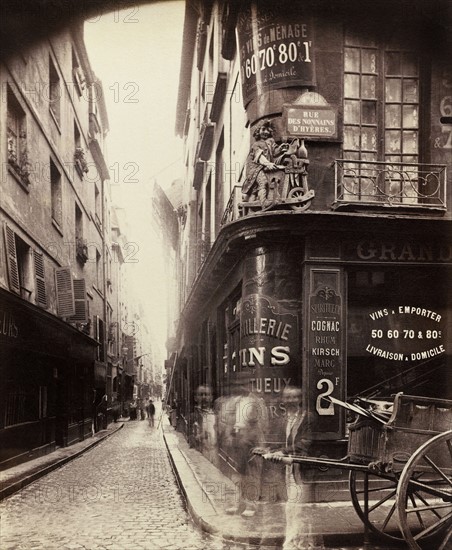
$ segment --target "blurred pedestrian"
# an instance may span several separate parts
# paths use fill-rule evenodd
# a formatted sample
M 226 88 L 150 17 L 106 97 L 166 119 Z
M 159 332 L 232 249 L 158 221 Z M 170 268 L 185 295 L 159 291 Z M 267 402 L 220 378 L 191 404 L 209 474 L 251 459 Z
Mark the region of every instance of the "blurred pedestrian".
M 308 485 L 302 482 L 300 465 L 296 464 L 286 465 L 285 477 L 287 494 L 286 511 L 286 531 L 284 544 L 282 550 L 324 550 L 322 535 L 313 534 L 311 522 L 306 511 L 306 503 L 311 501 Z M 277 462 L 281 461 L 283 457 L 290 455 L 307 456 L 310 443 L 307 438 L 309 433 L 309 422 L 307 414 L 302 412 L 302 391 L 300 387 L 288 386 L 283 390 L 282 399 L 286 412 L 285 435 L 285 448 L 263 454 L 264 458 Z
M 254 454 L 253 449 L 264 445 L 267 420 L 267 413 L 265 403 L 262 398 L 258 398 L 249 388 L 249 373 L 242 371 L 235 375 L 231 388 L 233 395 L 223 405 L 229 410 L 233 409 L 234 417 L 231 434 L 231 443 L 235 448 L 235 452 L 237 475 L 235 481 L 239 491 L 237 506 L 230 507 L 225 510 L 227 514 L 240 514 L 246 518 L 252 518 L 256 512 L 257 502 L 261 498 L 262 482 L 261 478 L 262 472 L 262 463 L 261 458 Z
M 149 403 L 147 407 L 148 418 L 150 427 L 152 428 L 154 427 L 155 407 L 154 403 L 153 403 L 152 399 L 149 399 Z

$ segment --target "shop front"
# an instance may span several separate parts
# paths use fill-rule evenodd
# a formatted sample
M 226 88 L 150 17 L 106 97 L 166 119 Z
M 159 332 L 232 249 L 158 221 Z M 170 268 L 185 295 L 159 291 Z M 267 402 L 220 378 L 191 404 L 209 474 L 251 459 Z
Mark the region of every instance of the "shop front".
M 0 460 L 0 468 L 5 469 L 19 463 L 53 451 L 58 446 L 66 446 L 90 436 L 92 432 L 92 416 L 91 412 L 93 377 L 93 364 L 97 343 L 72 327 L 42 310 L 0 289 L 0 360 L 1 369 Z
M 261 223 L 258 218 L 228 229 L 228 248 L 220 261 L 228 278 L 219 280 L 216 268 L 204 271 L 205 278 L 195 290 L 191 307 L 197 314 L 187 326 L 186 339 L 194 343 L 190 353 L 185 352 L 185 369 L 177 369 L 173 387 L 177 392 L 187 426 L 183 430 L 190 435 L 189 412 L 195 408 L 190 397 L 200 385 L 211 386 L 217 413 L 217 433 L 211 436 L 218 445 L 218 466 L 228 474 L 233 473 L 237 450 L 226 431 L 233 415 L 218 414 L 233 392 L 234 380 L 244 371 L 247 375 L 248 390 L 266 405 L 266 445 L 274 448 L 285 446 L 285 405 L 282 398 L 284 388 L 295 385 L 303 389 L 302 409 L 309 419 L 310 454 L 338 459 L 346 456 L 348 427 L 352 419 L 335 399 L 343 402 L 358 397 L 389 399 L 397 392 L 443 399 L 452 397 L 450 382 L 451 300 L 448 282 L 452 273 L 451 243 L 430 225 L 430 232 L 422 232 L 422 227 L 407 240 L 401 237 L 404 220 L 357 219 L 350 215 L 335 216 L 337 232 L 328 231 L 330 215 L 307 218 L 302 228 L 294 219 L 266 216 L 266 232 L 259 231 Z M 306 469 L 306 482 L 314 484 L 313 499 L 320 500 L 336 498 L 346 490 L 346 471 Z M 267 463 L 266 480 L 279 480 L 276 470 Z M 216 261 L 214 248 L 211 262 Z

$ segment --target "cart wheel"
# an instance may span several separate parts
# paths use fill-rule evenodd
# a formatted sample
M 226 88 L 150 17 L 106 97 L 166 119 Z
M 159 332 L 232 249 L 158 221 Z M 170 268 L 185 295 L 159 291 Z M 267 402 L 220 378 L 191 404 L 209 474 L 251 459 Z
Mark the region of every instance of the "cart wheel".
M 411 549 L 434 548 L 438 550 L 447 550 L 452 539 L 452 430 L 438 435 L 429 440 L 413 453 L 402 472 L 397 492 L 397 504 L 400 527 L 407 543 Z
M 300 187 L 295 187 L 290 190 L 288 194 L 288 198 L 295 199 L 301 198 L 305 196 L 305 191 Z M 308 200 L 299 204 L 291 204 L 290 207 L 292 210 L 299 211 L 303 211 L 309 208 L 311 204 L 312 200 Z
M 398 479 L 395 474 L 391 476 L 385 476 L 377 475 L 367 472 L 357 471 L 351 470 L 349 478 L 349 485 L 352 502 L 355 510 L 363 523 L 375 534 L 389 542 L 400 542 L 405 540 L 400 530 L 397 520 L 396 513 L 396 494 Z M 368 505 L 368 510 L 366 511 L 366 485 L 367 483 Z

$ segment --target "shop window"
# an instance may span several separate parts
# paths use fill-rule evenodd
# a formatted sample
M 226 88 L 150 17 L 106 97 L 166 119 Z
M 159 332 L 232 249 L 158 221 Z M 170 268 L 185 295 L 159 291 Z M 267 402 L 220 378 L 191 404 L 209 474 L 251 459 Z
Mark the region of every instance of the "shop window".
M 39 389 L 39 404 L 38 408 L 39 412 L 39 418 L 46 418 L 47 416 L 47 406 L 48 402 L 47 393 L 47 386 L 40 386 Z
M 12 172 L 20 182 L 26 186 L 30 183 L 30 165 L 28 156 L 27 141 L 26 115 L 20 104 L 9 86 L 7 88 L 7 143 L 8 165 Z
M 221 335 L 220 340 L 222 348 L 222 368 L 219 374 L 220 390 L 219 394 L 223 396 L 231 374 L 240 370 L 239 358 L 240 340 L 240 327 L 241 297 L 241 288 L 236 290 L 227 301 L 220 310 L 219 326 Z
M 408 394 L 444 398 L 448 398 L 448 356 L 447 343 L 450 339 L 449 333 L 451 304 L 448 300 L 451 272 L 445 268 L 435 270 L 426 267 L 415 267 L 349 269 L 348 275 L 347 362 L 347 397 L 360 396 L 387 398 L 400 391 Z
M 52 160 L 50 160 L 50 169 L 51 191 L 51 212 L 52 220 L 58 227 L 61 231 L 62 225 L 62 186 L 61 175 L 58 169 Z
M 7 391 L 5 402 L 5 407 L 4 426 L 7 427 L 39 419 L 39 395 L 37 389 L 31 385 L 21 384 L 21 386 L 10 386 Z

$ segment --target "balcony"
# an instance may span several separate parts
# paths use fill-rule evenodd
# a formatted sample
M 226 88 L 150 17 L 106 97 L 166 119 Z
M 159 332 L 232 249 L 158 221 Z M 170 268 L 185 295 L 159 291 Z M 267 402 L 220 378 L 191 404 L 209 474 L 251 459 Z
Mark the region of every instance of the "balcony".
M 431 209 L 446 210 L 446 165 L 366 161 L 341 159 L 335 161 L 335 208 L 347 205 L 358 205 Z

